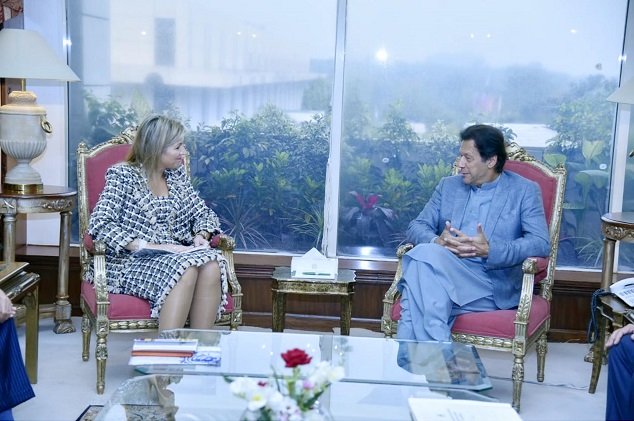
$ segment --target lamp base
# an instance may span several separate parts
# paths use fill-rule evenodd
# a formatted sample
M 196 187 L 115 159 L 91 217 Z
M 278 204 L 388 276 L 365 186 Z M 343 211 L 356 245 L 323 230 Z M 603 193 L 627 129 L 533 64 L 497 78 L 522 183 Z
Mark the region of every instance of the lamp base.
M 43 184 L 19 184 L 3 183 L 3 192 L 8 193 L 26 194 L 43 193 Z

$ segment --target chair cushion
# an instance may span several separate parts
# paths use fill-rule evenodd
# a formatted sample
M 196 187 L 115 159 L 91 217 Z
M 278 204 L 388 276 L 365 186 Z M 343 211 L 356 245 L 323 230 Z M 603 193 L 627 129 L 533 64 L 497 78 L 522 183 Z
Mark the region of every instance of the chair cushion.
M 549 262 L 549 258 L 537 257 L 537 269 L 538 271 L 535 275 L 535 283 L 539 282 L 545 278 L 547 274 L 547 269 Z M 395 301 L 392 307 L 391 316 L 392 320 L 396 321 L 400 320 L 401 307 L 400 302 L 400 297 L 395 300 Z
M 108 308 L 107 317 L 111 320 L 150 319 L 150 306 L 148 301 L 134 296 L 122 294 L 109 294 L 110 305 Z M 81 295 L 93 314 L 96 314 L 96 293 L 93 285 L 87 282 L 81 282 Z M 231 313 L 234 309 L 234 304 L 233 297 L 227 293 L 227 304 L 225 307 L 225 313 Z
M 508 338 L 514 338 L 514 324 L 516 309 L 510 310 L 500 310 L 487 312 L 469 313 L 458 316 L 451 331 L 460 333 Z M 550 307 L 549 302 L 539 295 L 534 295 L 532 300 L 531 313 L 529 317 L 528 330 L 528 334 L 532 335 L 543 322 L 549 317 L 550 311 Z M 401 306 L 398 298 L 392 308 L 392 320 L 397 321 L 400 319 Z
M 150 306 L 148 301 L 134 296 L 122 294 L 109 294 L 110 305 L 108 308 L 107 317 L 111 320 L 150 319 Z M 93 285 L 87 282 L 81 282 L 81 295 L 85 302 L 91 310 L 93 314 L 96 314 L 96 293 Z
M 511 339 L 515 337 L 515 329 L 514 322 L 516 315 L 516 310 L 499 310 L 495 311 L 470 313 L 463 314 L 457 317 L 452 330 L 453 333 L 458 333 L 506 338 Z M 549 302 L 540 296 L 534 294 L 527 329 L 528 336 L 533 335 L 540 326 L 549 318 L 550 312 L 550 307 Z

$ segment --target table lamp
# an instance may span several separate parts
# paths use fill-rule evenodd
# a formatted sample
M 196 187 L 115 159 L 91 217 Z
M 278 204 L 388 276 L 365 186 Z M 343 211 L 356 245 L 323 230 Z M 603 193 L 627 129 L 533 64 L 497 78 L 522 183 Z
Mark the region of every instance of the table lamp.
M 60 59 L 42 36 L 34 31 L 19 29 L 1 29 L 0 37 L 0 78 L 10 78 L 21 79 L 21 90 L 10 92 L 7 103 L 0 107 L 0 149 L 6 154 L 16 160 L 17 164 L 6 173 L 3 190 L 21 193 L 34 193 L 41 192 L 43 187 L 40 174 L 30 166 L 30 161 L 43 153 L 46 147 L 46 135 L 53 131 L 46 117 L 46 110 L 36 103 L 37 95 L 25 89 L 25 79 L 37 79 L 67 81 L 79 81 L 77 75 Z
M 622 104 L 627 104 L 626 110 L 627 112 L 626 118 L 627 122 L 626 124 L 629 124 L 630 110 L 630 106 L 634 104 L 634 77 L 622 85 L 607 98 L 608 101 L 614 102 Z M 634 148 L 628 155 L 630 157 L 634 157 Z M 627 139 L 627 135 L 625 138 Z

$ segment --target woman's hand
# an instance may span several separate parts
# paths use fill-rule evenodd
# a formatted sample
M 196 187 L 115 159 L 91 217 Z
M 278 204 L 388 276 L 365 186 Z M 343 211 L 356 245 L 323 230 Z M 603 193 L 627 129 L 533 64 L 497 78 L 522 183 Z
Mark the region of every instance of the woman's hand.
M 193 245 L 196 247 L 205 245 L 209 246 L 209 241 L 199 234 L 198 234 L 194 237 L 193 241 Z
M 14 317 L 15 313 L 15 309 L 12 303 L 5 293 L 0 289 L 0 324 L 10 318 Z

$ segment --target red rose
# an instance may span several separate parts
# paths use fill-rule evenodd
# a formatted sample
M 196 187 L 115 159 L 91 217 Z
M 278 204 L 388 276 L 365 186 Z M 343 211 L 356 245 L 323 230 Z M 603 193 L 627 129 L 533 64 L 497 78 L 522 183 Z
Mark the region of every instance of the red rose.
M 282 353 L 281 355 L 286 364 L 285 366 L 291 368 L 298 367 L 296 366 L 302 365 L 309 364 L 312 359 L 306 352 L 300 349 L 296 348 L 290 350 L 285 353 Z

